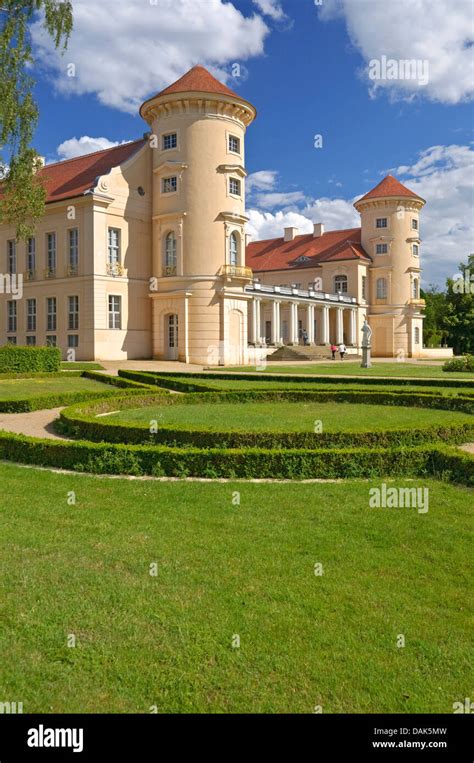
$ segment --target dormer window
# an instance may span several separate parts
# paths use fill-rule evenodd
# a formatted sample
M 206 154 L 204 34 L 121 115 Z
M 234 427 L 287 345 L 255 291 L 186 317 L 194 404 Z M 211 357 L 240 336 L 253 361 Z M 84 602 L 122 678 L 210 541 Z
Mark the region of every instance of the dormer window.
M 310 261 L 310 259 L 309 257 L 305 255 L 302 255 L 296 259 L 296 264 L 302 264 L 306 263 Z
M 240 154 L 240 140 L 237 136 L 231 135 L 229 137 L 229 152 L 233 153 Z
M 339 275 L 334 278 L 334 288 L 336 293 L 343 294 L 347 294 L 348 290 L 348 281 L 347 276 L 343 275 Z
M 162 140 L 162 150 L 171 150 L 177 148 L 177 133 L 164 134 Z
M 384 229 L 388 227 L 388 219 L 386 218 L 377 218 L 376 221 L 376 228 L 380 229 Z
M 387 254 L 388 252 L 388 245 L 386 244 L 377 244 L 376 247 L 376 254 L 379 255 Z

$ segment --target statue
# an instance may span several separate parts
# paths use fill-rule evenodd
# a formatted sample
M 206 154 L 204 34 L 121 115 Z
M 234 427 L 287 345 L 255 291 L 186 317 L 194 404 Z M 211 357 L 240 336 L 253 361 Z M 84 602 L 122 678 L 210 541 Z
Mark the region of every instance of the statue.
M 362 347 L 362 359 L 361 368 L 371 368 L 371 346 L 372 330 L 365 317 L 363 326 L 361 330 L 363 334 Z

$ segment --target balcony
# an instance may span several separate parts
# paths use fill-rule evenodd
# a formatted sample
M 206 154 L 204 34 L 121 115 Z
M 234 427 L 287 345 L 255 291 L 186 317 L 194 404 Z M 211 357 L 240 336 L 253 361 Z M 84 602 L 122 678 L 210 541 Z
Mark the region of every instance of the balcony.
M 165 277 L 172 277 L 177 275 L 177 267 L 176 265 L 172 265 L 170 266 L 165 266 L 163 267 L 162 276 Z
M 410 305 L 417 308 L 423 308 L 427 305 L 424 299 L 416 298 L 411 298 L 409 302 Z
M 106 268 L 106 272 L 108 276 L 117 277 L 123 277 L 125 274 L 125 270 L 123 266 L 119 263 L 107 263 Z
M 222 266 L 219 272 L 219 275 L 229 278 L 235 278 L 248 280 L 252 280 L 253 274 L 251 268 L 243 266 L 236 266 L 227 264 Z

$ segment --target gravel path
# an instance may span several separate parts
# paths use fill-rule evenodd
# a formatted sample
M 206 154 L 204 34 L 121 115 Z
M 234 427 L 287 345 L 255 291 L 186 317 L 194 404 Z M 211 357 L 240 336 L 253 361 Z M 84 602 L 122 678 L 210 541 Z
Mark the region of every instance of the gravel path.
M 53 423 L 58 417 L 63 408 L 62 407 L 53 409 L 36 411 L 24 413 L 0 413 L 0 429 L 18 434 L 22 434 L 40 438 L 59 440 L 68 438 L 62 437 L 55 432 L 53 428 Z

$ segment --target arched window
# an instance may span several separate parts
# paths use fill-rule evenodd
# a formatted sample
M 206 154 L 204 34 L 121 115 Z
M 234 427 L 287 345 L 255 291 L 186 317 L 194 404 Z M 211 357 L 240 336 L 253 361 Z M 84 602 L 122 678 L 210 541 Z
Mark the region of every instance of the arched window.
M 343 275 L 337 275 L 334 279 L 334 288 L 336 293 L 340 293 L 345 294 L 348 292 L 348 281 L 347 276 Z
M 171 231 L 166 237 L 165 241 L 164 262 L 164 276 L 172 276 L 177 274 L 177 244 L 175 234 Z
M 387 297 L 387 280 L 384 278 L 378 278 L 376 284 L 376 293 L 377 299 L 386 299 Z
M 229 264 L 232 266 L 238 266 L 238 239 L 237 235 L 234 231 L 230 236 L 229 245 Z
M 419 299 L 419 282 L 417 278 L 414 278 L 412 284 L 412 298 L 415 299 Z

